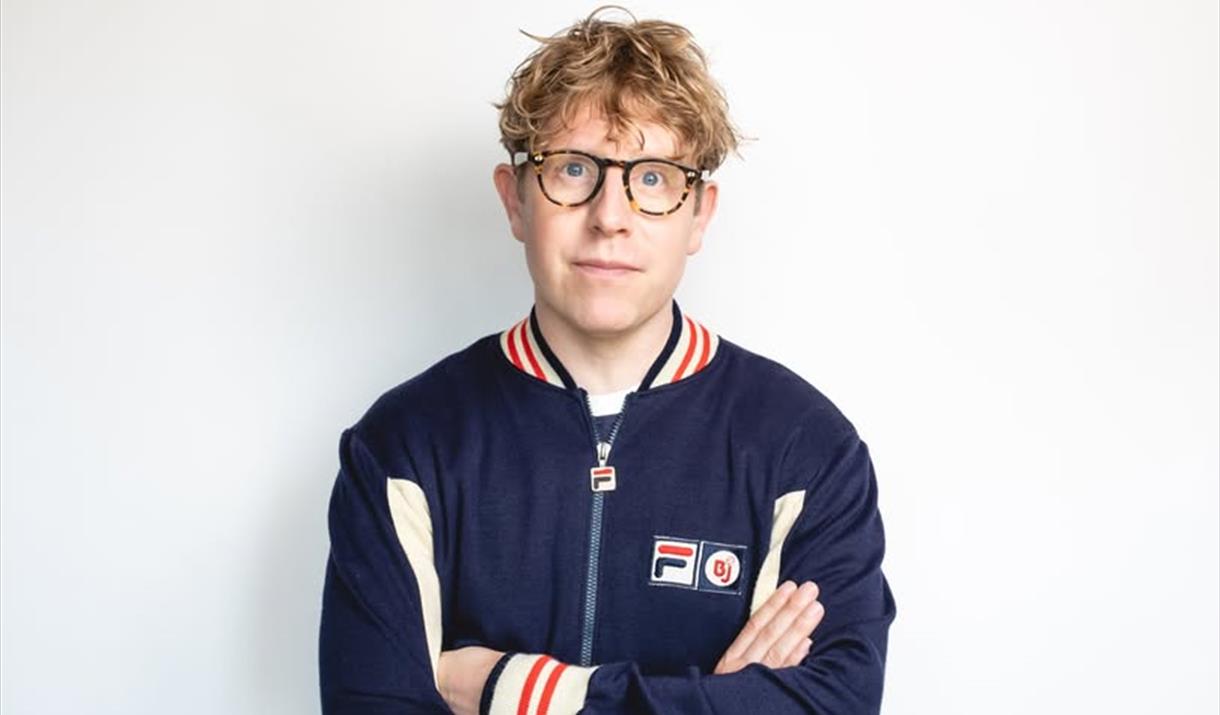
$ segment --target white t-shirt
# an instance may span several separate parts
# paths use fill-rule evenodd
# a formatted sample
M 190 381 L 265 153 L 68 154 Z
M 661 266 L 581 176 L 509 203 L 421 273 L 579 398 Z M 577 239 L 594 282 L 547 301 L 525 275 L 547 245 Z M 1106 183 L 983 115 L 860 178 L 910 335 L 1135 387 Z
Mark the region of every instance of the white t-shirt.
M 621 391 L 596 395 L 590 393 L 589 398 L 593 416 L 602 416 L 618 414 L 621 410 L 626 395 L 633 390 L 625 389 Z

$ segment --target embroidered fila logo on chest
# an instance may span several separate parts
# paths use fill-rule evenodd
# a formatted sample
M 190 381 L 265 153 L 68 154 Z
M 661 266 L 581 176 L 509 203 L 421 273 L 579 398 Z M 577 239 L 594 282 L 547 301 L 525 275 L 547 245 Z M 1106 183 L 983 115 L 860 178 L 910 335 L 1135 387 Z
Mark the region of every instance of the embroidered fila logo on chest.
M 742 577 L 746 564 L 747 550 L 745 546 L 701 540 L 656 536 L 653 541 L 649 578 L 649 585 L 680 587 L 693 590 L 734 595 L 742 595 L 744 581 Z

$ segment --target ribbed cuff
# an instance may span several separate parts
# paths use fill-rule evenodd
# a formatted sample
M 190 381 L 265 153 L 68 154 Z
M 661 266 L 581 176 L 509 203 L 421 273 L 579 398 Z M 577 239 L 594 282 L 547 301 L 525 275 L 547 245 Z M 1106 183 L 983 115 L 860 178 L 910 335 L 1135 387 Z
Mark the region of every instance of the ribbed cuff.
M 589 680 L 596 668 L 573 666 L 558 661 L 547 655 L 521 654 L 507 654 L 498 661 L 485 683 L 480 704 L 480 715 L 574 715 L 583 707 Z
M 486 679 L 481 695 L 479 709 L 479 715 L 490 715 L 490 711 L 494 690 L 502 672 L 506 666 L 509 660 L 513 657 L 514 653 L 505 653 L 496 663 Z

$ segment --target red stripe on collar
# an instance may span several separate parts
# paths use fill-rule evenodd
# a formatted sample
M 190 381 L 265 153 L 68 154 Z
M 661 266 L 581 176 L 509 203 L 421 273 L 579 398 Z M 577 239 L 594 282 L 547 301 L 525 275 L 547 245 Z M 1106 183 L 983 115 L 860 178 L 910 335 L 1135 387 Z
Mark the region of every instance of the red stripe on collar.
M 529 316 L 500 334 L 500 344 L 503 353 L 516 368 L 538 379 L 560 387 L 564 385 L 557 372 L 548 360 L 535 339 L 532 331 Z
M 673 351 L 653 381 L 652 386 L 669 384 L 688 378 L 706 368 L 716 354 L 719 346 L 719 336 L 698 321 L 684 314 L 682 331 Z
M 698 321 L 681 312 L 676 314 L 681 323 L 681 332 L 669 355 L 658 355 L 658 359 L 665 358 L 661 368 L 650 384 L 640 387 L 646 389 L 675 382 L 688 378 L 706 368 L 716 355 L 720 337 Z M 513 366 L 530 376 L 561 388 L 565 386 L 557 368 L 549 361 L 534 334 L 535 329 L 541 334 L 540 328 L 532 323 L 529 316 L 499 334 L 499 340 L 502 353 Z

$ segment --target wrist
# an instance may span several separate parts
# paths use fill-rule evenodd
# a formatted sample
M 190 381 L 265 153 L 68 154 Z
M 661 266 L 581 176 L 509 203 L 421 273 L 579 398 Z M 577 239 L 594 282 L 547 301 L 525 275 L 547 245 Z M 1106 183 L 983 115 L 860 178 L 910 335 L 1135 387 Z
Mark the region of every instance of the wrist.
M 479 715 L 489 715 L 491 708 L 491 704 L 496 685 L 500 677 L 502 672 L 511 658 L 517 654 L 510 652 L 503 654 L 497 661 L 493 667 L 484 683 L 480 699 L 478 710 Z

